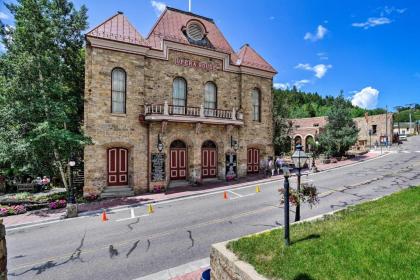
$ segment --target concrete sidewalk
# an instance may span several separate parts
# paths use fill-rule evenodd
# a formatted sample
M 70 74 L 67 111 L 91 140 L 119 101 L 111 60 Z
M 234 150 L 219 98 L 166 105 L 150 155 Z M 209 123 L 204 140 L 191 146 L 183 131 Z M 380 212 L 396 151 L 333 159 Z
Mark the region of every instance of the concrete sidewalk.
M 249 185 L 261 184 L 278 180 L 281 180 L 284 176 L 278 175 L 266 178 L 262 175 L 245 177 L 237 181 L 225 182 L 223 181 L 210 183 L 200 186 L 195 186 L 177 187 L 165 193 L 148 194 L 144 194 L 136 196 L 121 198 L 107 199 L 78 205 L 79 213 L 84 214 L 91 214 L 98 213 L 104 209 L 108 211 L 129 206 L 136 206 L 168 200 L 214 192 L 243 187 Z M 13 228 L 30 224 L 64 219 L 66 210 L 60 209 L 53 210 L 43 209 L 41 210 L 32 211 L 24 214 L 4 217 L 3 221 L 7 228 Z M 320 172 L 372 159 L 380 156 L 380 154 L 375 152 L 371 152 L 355 158 L 328 164 L 316 163 L 317 167 Z

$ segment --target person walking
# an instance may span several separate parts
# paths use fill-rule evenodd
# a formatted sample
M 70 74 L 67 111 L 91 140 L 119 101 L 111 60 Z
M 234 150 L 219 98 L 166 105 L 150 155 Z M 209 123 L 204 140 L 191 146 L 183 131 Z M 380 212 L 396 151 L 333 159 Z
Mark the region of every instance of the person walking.
M 280 171 L 282 168 L 283 162 L 280 156 L 277 156 L 275 163 L 276 168 L 278 176 L 279 174 L 280 176 Z
M 269 176 L 271 176 L 269 177 L 274 176 L 274 163 L 272 157 L 269 157 L 268 166 Z

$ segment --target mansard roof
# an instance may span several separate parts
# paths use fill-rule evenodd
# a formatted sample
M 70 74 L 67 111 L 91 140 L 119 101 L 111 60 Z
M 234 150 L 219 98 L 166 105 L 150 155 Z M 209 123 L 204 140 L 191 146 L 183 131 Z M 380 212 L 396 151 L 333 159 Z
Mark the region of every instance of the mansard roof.
M 162 50 L 164 40 L 208 49 L 228 54 L 232 65 L 249 67 L 275 73 L 277 71 L 267 62 L 252 48 L 247 44 L 242 47 L 238 53 L 234 51 L 215 23 L 213 19 L 205 17 L 192 13 L 169 7 L 167 7 L 161 15 L 146 38 L 143 38 L 122 12 L 119 12 L 90 31 L 85 36 L 105 39 L 142 46 L 158 50 Z M 188 39 L 185 33 L 185 29 L 188 23 L 193 20 L 200 22 L 203 26 L 205 30 L 205 35 L 204 42 L 197 44 Z

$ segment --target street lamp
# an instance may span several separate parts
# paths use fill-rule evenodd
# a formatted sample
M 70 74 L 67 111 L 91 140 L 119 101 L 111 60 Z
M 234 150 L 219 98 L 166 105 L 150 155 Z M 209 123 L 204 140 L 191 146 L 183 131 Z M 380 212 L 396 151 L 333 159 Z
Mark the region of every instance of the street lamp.
M 284 204 L 285 202 L 284 209 L 284 224 L 285 222 L 284 233 L 285 245 L 288 246 L 290 245 L 290 235 L 289 222 L 290 224 L 289 217 L 289 184 L 290 170 L 288 166 L 284 166 L 282 169 L 284 177 Z
M 297 180 L 297 189 L 298 197 L 300 194 L 300 188 L 301 174 L 301 170 L 304 166 L 305 165 L 307 160 L 308 160 L 308 156 L 302 149 L 302 147 L 299 143 L 297 146 L 296 144 L 296 149 L 292 156 L 292 159 L 296 168 L 298 169 Z M 295 221 L 299 221 L 300 219 L 300 202 L 298 198 L 296 205 L 296 210 Z
M 74 159 L 70 159 L 68 163 L 69 169 L 69 193 L 68 202 L 72 204 L 76 203 L 76 201 L 73 188 L 72 181 L 72 166 L 73 168 L 76 164 L 75 160 Z
M 237 181 L 238 177 L 238 165 L 237 161 L 238 163 L 238 159 L 237 150 L 239 149 L 239 145 L 237 140 L 234 140 L 232 134 L 231 136 L 231 148 L 235 151 L 236 159 L 236 172 L 235 176 Z
M 315 141 L 315 147 L 313 151 L 312 152 L 313 159 L 312 162 L 312 166 L 311 168 L 313 173 L 319 172 L 318 171 L 318 170 L 315 163 L 316 158 L 316 154 L 314 154 L 318 152 L 319 144 L 319 142 L 317 141 Z
M 163 150 L 164 146 L 161 140 L 160 134 L 158 134 L 158 141 L 157 148 L 160 154 Z

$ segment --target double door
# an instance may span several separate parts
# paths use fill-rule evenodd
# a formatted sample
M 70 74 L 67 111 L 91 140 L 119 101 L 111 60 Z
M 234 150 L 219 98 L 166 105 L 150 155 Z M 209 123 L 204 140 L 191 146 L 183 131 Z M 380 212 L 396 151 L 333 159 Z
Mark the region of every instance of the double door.
M 187 153 L 186 148 L 171 148 L 170 151 L 170 179 L 173 180 L 179 180 L 186 179 L 186 169 L 187 165 L 186 163 Z
M 258 173 L 259 171 L 259 159 L 260 161 L 259 153 L 259 149 L 253 148 L 249 148 L 247 151 L 247 172 L 250 173 Z
M 211 148 L 202 148 L 202 178 L 213 178 L 217 176 L 217 149 Z
M 107 160 L 108 174 L 107 178 L 108 186 L 115 186 L 128 185 L 128 150 L 124 148 L 110 148 L 107 152 Z

